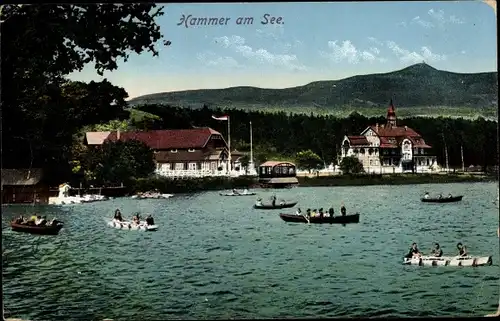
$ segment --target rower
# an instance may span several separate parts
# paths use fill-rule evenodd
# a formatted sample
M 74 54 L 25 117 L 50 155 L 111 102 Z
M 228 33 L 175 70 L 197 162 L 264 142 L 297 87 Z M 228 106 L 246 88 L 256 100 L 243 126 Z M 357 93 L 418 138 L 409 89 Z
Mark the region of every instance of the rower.
M 412 245 L 409 252 L 406 256 L 406 258 L 410 258 L 417 257 L 423 256 L 422 255 L 418 248 L 416 243 L 412 243 Z
M 435 248 L 431 251 L 431 255 L 434 257 L 441 257 L 443 254 L 443 252 L 438 243 L 435 243 Z
M 453 197 L 451 193 L 449 193 L 448 198 L 452 198 Z
M 430 197 L 429 193 L 427 192 L 425 192 L 424 199 L 429 199 Z
M 461 244 L 463 243 L 458 243 L 457 246 L 457 248 L 459 252 L 459 256 L 461 257 L 465 257 L 469 254 L 467 254 L 467 250 L 465 246 L 463 245 Z
M 114 216 L 114 219 L 120 221 L 120 222 L 123 221 L 122 215 L 119 209 L 116 209 Z
M 296 215 L 302 215 L 301 209 L 299 207 L 296 212 Z
M 281 200 L 279 204 L 281 206 L 285 205 L 285 201 L 283 200 Z
M 321 218 L 325 217 L 324 216 L 323 208 L 320 208 L 319 211 L 319 217 Z
M 47 222 L 46 217 L 47 216 L 43 216 L 41 220 L 40 221 L 39 225 L 41 226 L 45 226 Z
M 334 215 L 334 209 L 332 206 L 328 211 L 330 217 L 333 217 Z
M 308 208 L 306 211 L 306 215 L 308 219 L 311 217 L 311 209 Z
M 313 209 L 313 210 L 311 214 L 312 217 L 315 217 L 317 213 L 317 209 Z
M 40 225 L 40 224 L 42 220 L 41 216 L 38 215 L 36 218 L 35 225 Z
M 152 216 L 150 215 L 148 215 L 146 219 L 146 224 L 149 225 L 154 225 L 154 220 Z
M 440 193 L 438 197 L 438 199 L 442 199 L 443 197 L 442 193 Z
M 258 198 L 256 202 L 257 207 L 258 206 L 262 206 L 262 199 L 260 198 Z
M 232 192 L 233 190 L 233 194 L 238 195 L 239 195 L 239 192 L 235 189 L 233 188 Z
M 276 203 L 276 197 L 274 194 L 271 198 L 272 202 L 272 206 L 275 207 Z
M 341 214 L 342 216 L 346 216 L 346 209 L 344 205 L 342 205 L 340 210 L 341 212 Z

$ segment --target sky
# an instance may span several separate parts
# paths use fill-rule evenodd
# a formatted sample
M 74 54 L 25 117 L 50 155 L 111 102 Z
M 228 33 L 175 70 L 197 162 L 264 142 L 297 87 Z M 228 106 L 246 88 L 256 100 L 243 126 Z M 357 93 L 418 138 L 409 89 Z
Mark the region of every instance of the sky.
M 238 86 L 252 86 L 264 88 L 282 88 L 300 86 L 317 80 L 335 80 L 362 74 L 380 73 L 394 71 L 423 61 L 437 69 L 466 73 L 497 71 L 496 48 L 497 44 L 495 11 L 489 6 L 479 1 L 430 2 L 393 2 L 247 3 L 232 3 L 164 4 L 165 14 L 157 19 L 165 40 L 171 40 L 171 45 L 167 47 L 158 42 L 159 57 L 153 57 L 151 53 L 145 52 L 139 55 L 131 53 L 128 62 L 119 61 L 118 70 L 104 73 L 103 77 L 98 76 L 92 64 L 87 65 L 83 71 L 70 74 L 69 79 L 84 81 L 108 79 L 115 85 L 125 88 L 131 98 L 154 93 L 198 89 L 224 88 Z M 201 18 L 217 18 L 210 21 Z

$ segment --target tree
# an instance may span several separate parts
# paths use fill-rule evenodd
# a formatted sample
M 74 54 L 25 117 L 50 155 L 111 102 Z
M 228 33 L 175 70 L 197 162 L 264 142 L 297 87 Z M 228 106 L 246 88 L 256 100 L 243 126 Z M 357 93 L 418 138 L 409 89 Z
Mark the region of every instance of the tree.
M 304 150 L 306 151 L 301 151 L 297 153 L 295 158 L 296 160 L 297 166 L 298 168 L 302 168 L 307 170 L 310 172 L 314 169 L 319 169 L 323 167 L 324 163 L 322 159 L 316 154 L 313 151 L 309 150 Z
M 85 65 L 93 62 L 98 73 L 102 75 L 105 70 L 115 70 L 119 59 L 128 60 L 130 50 L 139 53 L 149 51 L 157 55 L 156 42 L 163 38 L 154 19 L 163 14 L 162 9 L 150 4 L 87 4 L 75 5 L 5 5 L 1 7 L 2 50 L 2 95 L 3 139 L 4 166 L 25 166 L 54 164 L 56 168 L 67 162 L 67 154 L 74 133 L 81 127 L 88 124 L 105 122 L 115 118 L 124 118 L 123 108 L 128 95 L 122 88 L 116 87 L 106 81 L 89 83 L 69 82 L 64 78 L 71 72 L 82 70 Z
M 90 176 L 95 178 L 98 183 L 117 183 L 126 182 L 133 178 L 147 177 L 155 171 L 154 153 L 145 143 L 135 140 L 128 140 L 126 141 L 118 141 L 114 142 L 108 141 L 104 142 L 100 151 L 88 150 L 85 167 L 88 172 L 94 174 Z
M 245 174 L 249 173 L 248 172 L 248 168 L 250 161 L 250 157 L 246 154 L 239 158 L 242 167 L 245 169 Z
M 359 160 L 358 158 L 351 156 L 347 157 L 344 157 L 341 162 L 340 164 L 340 168 L 344 175 L 345 174 L 355 174 L 364 172 L 364 169 L 362 164 Z

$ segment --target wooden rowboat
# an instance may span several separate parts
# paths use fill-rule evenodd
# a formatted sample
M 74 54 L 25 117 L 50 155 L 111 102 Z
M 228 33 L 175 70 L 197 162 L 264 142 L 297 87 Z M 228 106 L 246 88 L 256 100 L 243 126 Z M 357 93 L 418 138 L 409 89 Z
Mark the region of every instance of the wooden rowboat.
M 463 196 L 462 195 L 460 196 L 449 197 L 437 198 L 421 198 L 422 203 L 423 202 L 432 203 L 446 203 L 457 202 L 462 200 Z
M 348 215 L 342 216 L 336 216 L 332 217 L 326 216 L 321 217 L 317 216 L 311 217 L 309 219 L 309 223 L 306 217 L 302 215 L 290 214 L 280 214 L 281 219 L 287 222 L 305 223 L 326 224 L 342 224 L 355 223 L 359 223 L 360 213 Z
M 277 203 L 274 207 L 272 204 L 264 204 L 260 205 L 254 204 L 253 208 L 254 207 L 256 209 L 276 209 L 291 208 L 295 206 L 298 202 L 290 202 L 292 203 L 287 203 L 281 204 Z
M 12 231 L 19 232 L 41 235 L 57 235 L 59 232 L 63 227 L 63 223 L 59 222 L 55 225 L 42 226 L 22 224 L 11 222 L 11 225 Z
M 492 256 L 478 257 L 473 257 L 469 256 L 465 257 L 426 257 L 424 256 L 419 258 L 404 258 L 403 264 L 411 265 L 428 266 L 473 266 L 473 267 L 477 266 L 492 265 Z
M 220 193 L 220 196 L 249 196 L 256 195 L 256 193 L 255 192 L 251 192 L 245 193 L 241 192 L 243 193 Z

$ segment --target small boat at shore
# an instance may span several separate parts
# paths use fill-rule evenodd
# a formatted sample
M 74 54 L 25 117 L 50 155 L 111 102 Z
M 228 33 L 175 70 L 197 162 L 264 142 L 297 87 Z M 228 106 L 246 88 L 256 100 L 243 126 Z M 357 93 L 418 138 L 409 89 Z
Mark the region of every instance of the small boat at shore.
M 237 193 L 231 192 L 233 193 L 220 193 L 220 196 L 249 196 L 256 195 L 256 193 L 254 192 L 245 192 Z
M 308 218 L 304 215 L 290 214 L 283 214 L 283 213 L 279 215 L 281 219 L 287 222 L 303 223 L 320 224 L 342 224 L 355 223 L 359 223 L 360 214 L 359 213 L 342 216 L 334 216 L 332 217 L 328 216 L 318 217 L 320 216 L 315 216 Z
M 463 195 L 459 195 L 461 196 L 446 197 L 438 198 L 421 198 L 422 203 L 423 202 L 430 203 L 448 203 L 461 201 L 463 197 Z
M 136 195 L 131 196 L 132 199 L 166 199 L 170 198 L 174 196 L 173 194 L 163 194 L 155 192 L 147 192 L 145 193 L 139 193 Z
M 271 210 L 272 209 L 276 209 L 291 208 L 295 206 L 298 202 L 292 202 L 286 203 L 278 203 L 274 206 L 271 204 L 263 204 L 259 205 L 255 204 L 253 205 L 254 209 L 267 209 Z
M 59 231 L 63 228 L 64 225 L 63 222 L 58 221 L 56 224 L 52 225 L 45 225 L 41 226 L 37 225 L 31 225 L 23 223 L 21 223 L 11 222 L 11 225 L 12 231 L 19 232 L 41 235 L 58 235 Z
M 479 266 L 492 265 L 492 256 L 478 257 L 470 257 L 472 256 L 462 257 L 457 256 L 455 257 L 443 257 L 421 256 L 423 257 L 405 258 L 403 260 L 403 264 L 409 265 L 430 266 L 470 266 L 474 267 Z
M 119 222 L 121 221 L 112 220 L 107 223 L 108 226 L 111 227 L 118 229 L 127 230 L 149 231 L 155 231 L 158 229 L 158 225 L 148 225 L 145 223 L 136 224 L 132 222 L 124 221 Z

